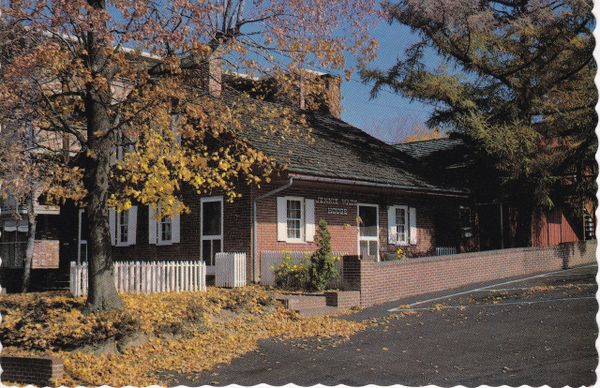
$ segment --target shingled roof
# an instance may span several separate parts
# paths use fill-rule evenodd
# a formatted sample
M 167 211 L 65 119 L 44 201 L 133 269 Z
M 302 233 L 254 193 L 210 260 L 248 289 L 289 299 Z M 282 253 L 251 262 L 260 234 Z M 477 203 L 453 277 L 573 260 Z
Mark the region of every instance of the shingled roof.
M 435 139 L 418 141 L 407 143 L 401 143 L 393 145 L 399 150 L 406 153 L 417 160 L 422 160 L 430 157 L 437 153 L 451 151 L 464 145 L 464 142 L 460 139 L 440 138 L 442 139 Z
M 351 180 L 366 184 L 384 185 L 400 189 L 461 194 L 467 194 L 466 189 L 433 183 L 420 168 L 418 163 L 404 152 L 371 136 L 360 129 L 329 115 L 307 113 L 307 118 L 310 126 L 313 130 L 312 135 L 314 142 L 310 143 L 305 140 L 292 137 L 283 137 L 275 139 L 259 131 L 246 131 L 247 139 L 254 147 L 279 160 L 287 165 L 287 172 L 315 177 Z

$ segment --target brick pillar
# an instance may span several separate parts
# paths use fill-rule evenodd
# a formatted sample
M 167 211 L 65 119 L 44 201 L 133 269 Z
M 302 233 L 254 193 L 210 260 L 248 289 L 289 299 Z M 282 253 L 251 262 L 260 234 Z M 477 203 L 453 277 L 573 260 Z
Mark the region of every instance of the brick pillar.
M 346 291 L 361 291 L 361 262 L 358 256 L 354 255 L 350 256 L 343 256 L 343 269 L 342 288 Z

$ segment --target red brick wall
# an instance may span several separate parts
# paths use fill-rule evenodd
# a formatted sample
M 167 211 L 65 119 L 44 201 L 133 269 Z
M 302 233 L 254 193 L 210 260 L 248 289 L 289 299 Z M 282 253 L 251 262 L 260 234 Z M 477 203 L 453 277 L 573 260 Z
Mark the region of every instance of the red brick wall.
M 184 201 L 191 211 L 180 216 L 180 243 L 169 245 L 148 245 L 148 206 L 139 206 L 138 211 L 136 243 L 133 247 L 113 247 L 116 259 L 145 260 L 170 259 L 196 259 L 200 257 L 200 243 L 201 201 L 203 197 L 192 192 L 185 192 Z M 229 204 L 224 196 L 223 208 L 224 250 L 230 252 L 250 252 L 251 208 L 249 190 L 243 190 L 242 197 Z M 215 193 L 204 197 L 217 196 L 221 193 Z
M 297 196 L 316 200 L 319 197 L 332 197 L 379 205 L 380 252 L 393 252 L 398 247 L 388 244 L 387 227 L 387 205 L 405 204 L 417 209 L 418 244 L 405 248 L 409 256 L 423 256 L 432 253 L 435 247 L 434 215 L 437 207 L 450 207 L 458 209 L 457 199 L 442 198 L 434 196 L 409 194 L 401 195 L 390 192 L 354 186 L 325 186 L 314 183 L 296 183 L 290 188 L 257 202 L 258 240 L 257 252 L 268 251 L 315 251 L 316 243 L 286 243 L 277 241 L 277 196 Z M 200 257 L 200 196 L 190 190 L 183 195 L 185 202 L 191 212 L 180 216 L 181 243 L 163 246 L 148 244 L 148 207 L 138 206 L 137 234 L 135 247 L 113 247 L 116 260 L 196 259 Z M 224 202 L 224 250 L 228 252 L 245 252 L 247 256 L 247 278 L 252 279 L 253 268 L 252 255 L 252 200 L 258 196 L 285 184 L 288 181 L 281 181 L 265 186 L 258 190 L 251 190 L 246 187 L 242 190 L 242 197 L 231 203 Z M 328 205 L 315 203 L 315 219 L 317 223 L 322 217 L 328 222 L 332 238 L 332 251 L 353 254 L 358 252 L 357 228 L 356 224 L 357 208 L 356 204 L 333 206 L 347 208 L 348 215 L 327 214 Z M 260 274 L 260 263 L 256 268 Z
M 36 239 L 34 243 L 34 249 L 32 261 L 32 269 L 49 268 L 59 268 L 59 254 L 60 244 L 59 240 L 38 240 Z
M 398 246 L 388 244 L 387 223 L 387 206 L 402 204 L 417 208 L 417 244 L 402 248 L 407 251 L 407 255 L 412 257 L 432 254 L 435 248 L 435 242 L 434 215 L 436 206 L 452 206 L 458 209 L 458 203 L 456 199 L 442 199 L 431 196 L 421 195 L 402 195 L 378 192 L 361 191 L 359 187 L 350 187 L 345 189 L 340 187 L 336 189 L 326 188 L 307 187 L 306 183 L 301 186 L 294 186 L 257 202 L 258 239 L 257 250 L 259 256 L 262 251 L 313 251 L 317 248 L 315 243 L 289 243 L 277 241 L 277 196 L 294 196 L 317 200 L 318 197 L 330 197 L 348 200 L 354 200 L 360 203 L 379 205 L 379 230 L 380 252 L 394 252 Z M 358 254 L 358 234 L 357 223 L 358 209 L 356 205 L 328 205 L 315 202 L 315 224 L 322 218 L 327 221 L 331 236 L 332 248 L 333 252 L 344 252 L 350 255 Z M 328 214 L 328 207 L 340 207 L 348 210 L 348 215 Z M 268 189 L 274 189 L 276 185 Z
M 462 287 L 466 285 L 494 280 L 555 270 L 595 262 L 596 240 L 587 242 L 566 243 L 557 247 L 535 248 L 518 248 L 435 257 L 427 257 L 397 261 L 378 262 L 368 261 L 360 261 L 355 257 L 344 257 L 344 289 L 361 291 L 361 307 L 366 307 L 411 296 Z
M 34 384 L 40 386 L 45 386 L 54 385 L 52 381 L 63 377 L 63 361 L 54 357 L 22 357 L 18 356 L 2 355 L 0 358 L 0 363 L 3 369 L 2 376 L 2 381 L 26 384 Z

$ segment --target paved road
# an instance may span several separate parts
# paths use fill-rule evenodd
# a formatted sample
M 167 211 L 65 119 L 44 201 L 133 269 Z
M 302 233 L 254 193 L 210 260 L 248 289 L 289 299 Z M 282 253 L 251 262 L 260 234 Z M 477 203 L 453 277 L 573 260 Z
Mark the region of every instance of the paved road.
M 320 383 L 327 385 L 344 384 L 353 386 L 373 383 L 381 385 L 398 384 L 414 386 L 433 384 L 441 386 L 466 385 L 530 385 L 571 386 L 592 385 L 596 382 L 595 369 L 598 363 L 598 356 L 594 343 L 598 333 L 595 317 L 598 307 L 596 297 L 595 265 L 528 280 L 510 283 L 433 301 L 418 303 L 428 297 L 416 298 L 362 311 L 348 319 L 371 319 L 377 323 L 344 343 L 290 342 L 263 341 L 257 350 L 213 371 L 196 376 L 182 376 L 172 384 L 198 385 L 203 384 L 222 385 L 234 383 L 248 386 L 263 383 L 278 385 L 293 383 L 304 386 Z M 387 310 L 413 301 L 417 312 L 405 317 Z

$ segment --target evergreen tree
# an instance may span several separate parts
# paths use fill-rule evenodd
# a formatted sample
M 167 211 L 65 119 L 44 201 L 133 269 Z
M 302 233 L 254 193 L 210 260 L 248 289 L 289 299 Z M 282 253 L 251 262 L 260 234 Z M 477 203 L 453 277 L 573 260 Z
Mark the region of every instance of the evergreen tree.
M 582 210 L 582 202 L 595 198 L 595 177 L 597 169 L 594 159 L 597 143 L 595 134 L 597 93 L 593 79 L 597 68 L 592 53 L 594 47 L 593 30 L 592 0 L 401 0 L 383 3 L 391 24 L 395 22 L 409 26 L 421 38 L 405 51 L 403 59 L 387 70 L 362 70 L 364 81 L 374 81 L 373 96 L 385 85 L 403 95 L 436 106 L 427 123 L 462 136 L 473 151 L 475 169 L 480 174 L 473 188 L 480 196 L 489 195 L 514 205 L 521 215 L 517 221 L 517 243 L 526 245 L 530 234 L 531 210 L 537 206 L 551 207 L 558 201 L 568 200 L 577 210 Z M 430 65 L 433 52 L 437 52 L 443 63 L 436 68 Z M 497 181 L 488 179 L 497 175 Z
M 332 280 L 338 276 L 338 272 L 335 264 L 338 258 L 333 255 L 331 248 L 331 237 L 328 228 L 327 222 L 323 219 L 320 219 L 317 239 L 317 243 L 319 247 L 311 257 L 311 263 L 309 272 L 311 288 L 318 291 L 324 290 L 331 279 Z

